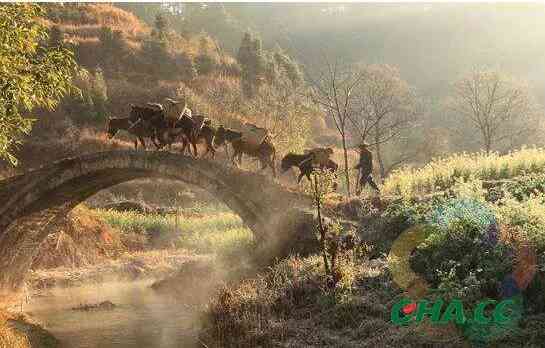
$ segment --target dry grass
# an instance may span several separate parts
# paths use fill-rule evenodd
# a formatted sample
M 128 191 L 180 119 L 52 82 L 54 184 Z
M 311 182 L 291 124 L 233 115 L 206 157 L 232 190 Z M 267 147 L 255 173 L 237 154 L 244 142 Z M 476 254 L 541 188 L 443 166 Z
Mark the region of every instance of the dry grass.
M 234 286 L 222 288 L 209 306 L 203 319 L 204 327 L 201 338 L 212 346 L 233 347 L 269 347 L 282 345 L 288 347 L 319 346 L 352 347 L 364 347 L 365 340 L 382 331 L 389 330 L 393 333 L 397 330 L 388 321 L 388 304 L 396 295 L 395 290 L 384 291 L 383 278 L 377 279 L 379 289 L 372 289 L 361 282 L 368 277 L 377 277 L 383 266 L 367 262 L 352 262 L 350 257 L 342 256 L 341 263 L 342 278 L 336 288 L 327 288 L 320 257 L 313 256 L 306 258 L 293 257 L 282 261 L 272 267 L 265 273 Z M 397 338 L 404 336 L 399 334 Z
M 70 39 L 76 42 L 80 39 L 88 39 L 98 37 L 100 31 L 103 26 L 109 27 L 113 30 L 120 30 L 128 41 L 139 41 L 144 37 L 150 33 L 151 29 L 131 13 L 109 4 L 91 4 L 79 5 L 67 4 L 65 5 L 51 5 L 50 12 L 57 13 L 64 13 L 62 18 L 57 17 L 45 22 L 46 26 L 58 25 L 62 31 L 69 35 Z
M 10 315 L 2 312 L 0 312 L 0 348 L 31 348 L 30 343 L 27 337 L 22 333 L 18 331 L 13 329 L 8 323 L 8 319 L 13 318 Z
M 452 328 L 436 333 L 417 327 L 396 327 L 390 322 L 389 309 L 400 298 L 400 294 L 386 274 L 383 262 L 353 262 L 345 257 L 340 267 L 343 274 L 342 281 L 334 288 L 327 287 L 320 258 L 314 256 L 307 258 L 291 258 L 282 261 L 260 276 L 244 281 L 236 286 L 222 288 L 209 306 L 203 321 L 204 327 L 201 337 L 209 346 L 234 347 L 324 347 L 388 347 L 392 346 L 419 347 L 426 346 L 463 347 L 458 332 Z
M 69 267 L 80 267 L 98 263 L 108 259 L 116 258 L 128 250 L 124 240 L 122 240 L 119 232 L 102 221 L 97 214 L 84 206 L 80 205 L 74 209 L 58 227 L 58 229 L 47 237 L 40 247 L 39 251 L 33 263 L 33 268 L 53 268 L 62 266 Z M 141 247 L 135 249 L 143 249 L 144 240 Z
M 200 258 L 206 258 L 206 256 L 198 256 L 184 250 L 153 250 L 139 252 L 127 253 L 114 260 L 107 260 L 101 263 L 78 268 L 60 267 L 53 269 L 31 271 L 27 279 L 27 283 L 29 287 L 35 290 L 48 288 L 56 286 L 66 287 L 92 283 L 101 283 L 111 281 L 132 281 L 140 279 L 157 279 L 164 278 L 171 275 L 178 270 L 185 263 L 191 260 L 196 260 Z

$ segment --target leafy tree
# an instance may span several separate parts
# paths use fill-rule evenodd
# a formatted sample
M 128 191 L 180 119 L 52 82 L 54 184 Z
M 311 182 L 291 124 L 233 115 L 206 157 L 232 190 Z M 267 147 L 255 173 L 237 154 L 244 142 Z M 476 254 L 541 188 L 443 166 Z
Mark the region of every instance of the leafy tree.
M 175 75 L 178 64 L 174 64 L 173 58 L 168 51 L 166 42 L 159 40 L 155 37 L 152 37 L 145 41 L 144 42 L 142 48 L 143 55 L 145 59 L 147 67 L 147 71 L 154 76 L 165 79 L 172 78 L 174 73 Z
M 76 67 L 72 52 L 61 46 L 53 47 L 47 47 L 48 34 L 46 27 L 36 19 L 44 14 L 40 6 L 28 4 L 5 4 L 0 6 L 0 73 L 0 158 L 16 165 L 17 161 L 14 152 L 17 145 L 21 144 L 24 136 L 31 132 L 33 121 L 27 114 L 37 107 L 54 108 L 62 97 L 74 89 L 71 82 L 73 73 Z
M 113 73 L 119 71 L 119 62 L 125 54 L 126 50 L 126 45 L 123 39 L 122 32 L 118 30 L 113 31 L 110 27 L 102 27 L 99 35 L 99 39 L 101 44 L 101 50 L 102 58 L 101 64 L 108 72 Z
M 283 69 L 288 78 L 294 86 L 298 86 L 302 80 L 302 74 L 297 63 L 288 55 L 280 49 L 276 49 L 278 50 L 274 54 L 274 59 L 277 65 Z
M 185 81 L 189 81 L 193 79 L 197 76 L 197 70 L 194 63 L 193 59 L 189 55 L 183 52 L 175 57 L 175 64 L 177 71 L 180 76 L 181 80 Z
M 54 25 L 51 29 L 49 35 L 49 46 L 52 47 L 62 46 L 63 44 L 63 34 L 61 30 L 58 25 Z
M 62 104 L 62 108 L 69 114 L 78 120 L 87 121 L 105 119 L 107 115 L 108 92 L 106 83 L 103 76 L 102 70 L 99 67 L 94 73 L 90 73 L 82 68 L 74 79 L 74 83 L 81 92 L 63 99 Z
M 152 35 L 160 41 L 166 43 L 168 40 L 169 24 L 164 14 L 157 14 L 155 20 L 154 24 L 155 28 L 153 32 L 152 31 Z

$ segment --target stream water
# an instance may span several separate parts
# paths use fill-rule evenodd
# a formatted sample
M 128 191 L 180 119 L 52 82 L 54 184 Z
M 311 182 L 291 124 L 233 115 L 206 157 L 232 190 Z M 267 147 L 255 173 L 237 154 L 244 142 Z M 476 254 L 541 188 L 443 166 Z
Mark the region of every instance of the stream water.
M 61 341 L 63 347 L 87 348 L 134 347 L 150 348 L 155 347 L 163 348 L 198 347 L 196 337 L 196 316 L 187 306 L 168 296 L 156 294 L 149 286 L 151 281 L 118 283 L 114 282 L 79 287 L 50 289 L 42 296 L 33 296 L 24 307 L 24 311 L 44 324 L 45 328 Z M 71 309 L 84 304 L 96 304 L 107 300 L 117 305 L 112 310 L 100 310 L 80 311 Z

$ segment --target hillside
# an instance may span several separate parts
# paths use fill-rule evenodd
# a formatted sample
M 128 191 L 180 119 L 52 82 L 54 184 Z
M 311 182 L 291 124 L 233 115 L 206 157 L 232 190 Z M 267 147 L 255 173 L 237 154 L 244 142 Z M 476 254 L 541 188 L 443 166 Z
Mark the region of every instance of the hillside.
M 14 169 L 4 165 L 5 175 L 18 170 L 36 166 L 43 162 L 86 152 L 131 146 L 127 135 L 121 134 L 112 141 L 107 140 L 104 133 L 107 117 L 127 117 L 130 104 L 143 104 L 149 102 L 161 102 L 167 97 L 186 101 L 194 113 L 204 114 L 212 120 L 214 126 L 221 124 L 237 128 L 248 121 L 271 130 L 281 153 L 291 149 L 300 149 L 310 138 L 310 127 L 324 129 L 323 122 L 314 116 L 314 107 L 292 91 L 284 68 L 278 64 L 287 62 L 274 59 L 282 56 L 266 51 L 261 52 L 271 60 L 268 64 L 275 72 L 268 80 L 259 82 L 257 95 L 251 100 L 243 96 L 241 70 L 243 66 L 238 60 L 220 49 L 220 44 L 205 33 L 182 35 L 172 30 L 167 19 L 158 16 L 152 28 L 130 12 L 108 4 L 49 4 L 44 6 L 47 14 L 43 21 L 50 31 L 50 45 L 62 45 L 73 51 L 81 70 L 73 81 L 82 93 L 65 97 L 56 111 L 37 110 L 38 120 L 31 135 L 19 150 L 20 166 Z
M 517 152 L 504 156 L 464 155 L 436 161 L 420 171 L 399 171 L 386 186 L 391 190 L 399 188 L 405 197 L 383 198 L 383 204 L 378 206 L 370 200 L 353 199 L 329 206 L 340 218 L 357 220 L 356 236 L 350 244 L 343 241 L 355 231 L 347 229 L 329 231 L 325 249 L 308 257 L 293 256 L 278 263 L 254 277 L 221 289 L 207 309 L 205 325 L 200 337 L 209 345 L 227 347 L 277 346 L 314 347 L 542 347 L 545 304 L 545 235 L 542 228 L 545 223 L 545 180 L 540 160 L 544 150 L 534 149 Z M 506 322 L 482 322 L 474 313 L 476 306 L 489 298 L 498 301 L 510 301 Z M 441 313 L 448 313 L 447 304 L 460 301 L 462 308 L 450 324 L 439 323 L 430 317 L 421 322 L 417 318 L 432 305 L 422 299 L 440 305 Z M 395 312 L 400 301 L 407 298 L 416 305 L 414 310 Z M 333 271 L 328 272 L 324 265 L 325 256 L 336 261 Z M 482 179 L 503 178 L 495 185 L 483 185 Z M 426 200 L 414 195 L 425 191 L 433 196 Z M 405 318 L 403 323 L 393 321 L 396 315 Z M 431 166 L 437 172 L 436 176 L 431 175 Z M 455 172 L 455 178 L 446 174 Z

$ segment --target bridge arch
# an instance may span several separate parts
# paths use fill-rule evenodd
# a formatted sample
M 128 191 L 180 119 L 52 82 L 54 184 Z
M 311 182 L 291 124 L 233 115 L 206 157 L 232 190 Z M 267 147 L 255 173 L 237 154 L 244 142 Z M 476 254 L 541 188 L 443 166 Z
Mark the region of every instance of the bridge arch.
M 283 188 L 266 176 L 226 167 L 218 162 L 203 160 L 166 152 L 109 151 L 65 159 L 15 177 L 0 182 L 0 298 L 17 293 L 41 243 L 71 209 L 84 200 L 101 190 L 120 183 L 144 177 L 159 177 L 177 180 L 199 187 L 211 193 L 233 210 L 252 231 L 258 242 L 268 249 L 279 247 L 287 241 L 293 245 L 295 231 L 300 230 L 301 216 L 309 216 L 301 211 L 308 203 L 304 197 Z

